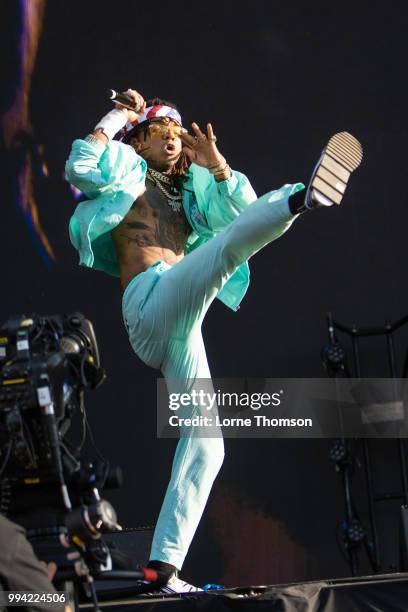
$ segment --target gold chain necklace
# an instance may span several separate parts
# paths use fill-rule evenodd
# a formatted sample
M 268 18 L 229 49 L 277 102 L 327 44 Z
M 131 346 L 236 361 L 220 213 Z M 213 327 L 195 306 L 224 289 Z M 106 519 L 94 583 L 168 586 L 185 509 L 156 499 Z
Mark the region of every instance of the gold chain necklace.
M 169 176 L 159 171 L 155 170 L 151 168 L 148 168 L 147 172 L 153 177 L 154 177 L 163 182 L 170 185 L 172 184 L 172 182 Z
M 173 185 L 171 179 L 162 173 L 154 170 L 148 167 L 147 172 L 147 176 L 159 189 L 165 196 L 168 204 L 172 209 L 173 211 L 178 212 L 180 211 L 182 203 L 182 196 L 179 192 L 176 196 L 176 194 L 172 194 L 162 185 L 161 181 L 162 181 L 169 185 Z

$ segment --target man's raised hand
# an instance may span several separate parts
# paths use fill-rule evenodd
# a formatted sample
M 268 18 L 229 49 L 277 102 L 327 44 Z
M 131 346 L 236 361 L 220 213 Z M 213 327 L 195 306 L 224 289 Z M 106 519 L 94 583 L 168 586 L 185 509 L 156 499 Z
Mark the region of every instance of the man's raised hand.
M 212 126 L 209 122 L 207 125 L 207 136 L 202 132 L 197 123 L 193 122 L 192 126 L 195 136 L 190 135 L 186 132 L 182 132 L 180 135 L 183 145 L 183 149 L 190 161 L 202 167 L 211 168 L 220 164 L 226 161 L 216 147 L 216 138 L 214 135 Z

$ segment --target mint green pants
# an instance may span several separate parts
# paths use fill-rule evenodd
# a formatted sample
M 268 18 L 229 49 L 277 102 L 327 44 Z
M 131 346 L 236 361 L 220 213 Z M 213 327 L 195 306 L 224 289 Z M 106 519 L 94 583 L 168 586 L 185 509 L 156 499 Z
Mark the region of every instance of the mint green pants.
M 267 193 L 251 205 L 216 236 L 187 255 L 173 267 L 160 260 L 130 281 L 123 297 L 123 315 L 131 344 L 137 355 L 149 366 L 161 370 L 166 380 L 169 393 L 191 391 L 191 380 L 211 378 L 201 331 L 202 322 L 211 302 L 238 266 L 267 244 L 279 237 L 289 228 L 295 217 L 289 212 L 288 201 L 289 189 L 283 188 L 278 191 Z M 175 454 L 170 480 L 154 533 L 150 559 L 163 561 L 181 568 L 202 514 L 215 478 L 223 462 L 224 449 L 222 436 L 203 437 L 182 430 Z M 200 407 L 191 406 L 190 415 L 200 414 Z

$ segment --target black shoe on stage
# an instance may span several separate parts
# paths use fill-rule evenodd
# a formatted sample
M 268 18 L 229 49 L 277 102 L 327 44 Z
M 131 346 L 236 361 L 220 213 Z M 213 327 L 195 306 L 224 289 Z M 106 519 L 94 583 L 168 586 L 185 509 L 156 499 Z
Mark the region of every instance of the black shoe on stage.
M 361 162 L 363 157 L 363 151 L 360 142 L 353 136 L 347 132 L 339 132 L 331 137 L 327 145 L 323 151 L 317 164 L 313 172 L 312 177 L 309 183 L 304 201 L 304 208 L 311 209 L 340 205 L 352 172 L 357 169 Z

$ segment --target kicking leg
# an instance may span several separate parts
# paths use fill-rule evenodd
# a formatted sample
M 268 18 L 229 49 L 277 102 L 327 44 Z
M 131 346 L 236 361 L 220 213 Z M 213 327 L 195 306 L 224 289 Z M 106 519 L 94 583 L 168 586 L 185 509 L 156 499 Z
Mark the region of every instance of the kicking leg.
M 321 156 L 306 190 L 299 191 L 290 184 L 264 195 L 246 209 L 231 223 L 213 238 L 190 253 L 173 267 L 163 264 L 165 273 L 157 272 L 154 287 L 144 308 L 145 326 L 149 325 L 149 339 L 157 344 L 164 338 L 186 338 L 194 326 L 201 323 L 209 306 L 219 291 L 239 266 L 266 245 L 279 237 L 289 228 L 299 212 L 312 208 L 341 203 L 352 170 L 357 168 L 362 158 L 361 144 L 349 134 L 345 133 L 333 135 Z

